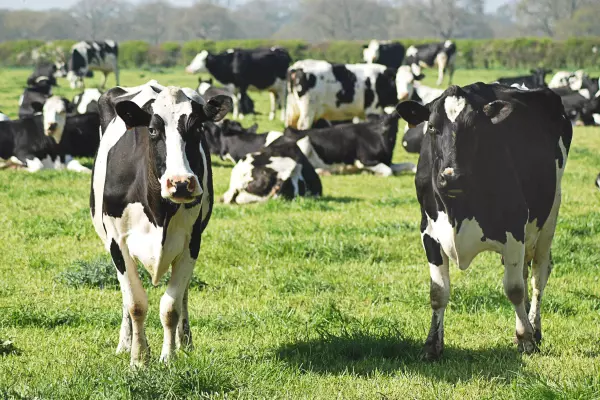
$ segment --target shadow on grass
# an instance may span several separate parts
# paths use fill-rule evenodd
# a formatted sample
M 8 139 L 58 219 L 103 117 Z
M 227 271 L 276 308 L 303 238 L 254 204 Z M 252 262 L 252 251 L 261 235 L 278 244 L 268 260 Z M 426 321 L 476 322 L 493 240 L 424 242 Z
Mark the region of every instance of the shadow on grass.
M 343 334 L 339 336 L 321 333 L 320 338 L 286 344 L 276 350 L 277 358 L 303 371 L 321 374 L 353 374 L 361 376 L 368 376 L 376 372 L 381 374 L 414 373 L 450 383 L 478 379 L 510 381 L 521 368 L 522 364 L 521 357 L 516 348 L 510 345 L 475 350 L 446 346 L 441 360 L 437 362 L 428 362 L 422 359 L 423 342 L 390 335 L 379 335 L 371 336 L 360 333 Z
M 318 198 L 318 200 L 328 202 L 344 204 L 359 202 L 361 201 L 361 199 L 353 197 L 345 196 L 323 196 Z

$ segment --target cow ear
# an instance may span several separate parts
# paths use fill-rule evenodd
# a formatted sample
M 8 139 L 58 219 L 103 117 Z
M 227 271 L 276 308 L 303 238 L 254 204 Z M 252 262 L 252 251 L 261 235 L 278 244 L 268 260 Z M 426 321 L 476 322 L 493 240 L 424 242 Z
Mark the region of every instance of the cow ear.
M 252 126 L 247 129 L 247 132 L 250 133 L 256 133 L 258 129 L 258 124 L 256 123 L 255 122 Z
M 43 103 L 36 101 L 34 101 L 30 103 L 31 105 L 32 110 L 33 108 L 34 113 L 39 113 L 43 112 Z
M 501 122 L 507 118 L 512 112 L 514 108 L 512 104 L 508 102 L 500 100 L 497 100 L 487 104 L 483 108 L 483 113 L 490 118 L 493 124 L 497 124 Z
M 220 121 L 222 119 L 232 110 L 233 104 L 231 97 L 224 95 L 218 95 L 211 98 L 203 107 L 203 111 L 208 120 L 216 121 Z
M 116 104 L 115 109 L 120 118 L 125 122 L 127 128 L 142 126 L 149 126 L 151 118 L 151 115 L 141 109 L 138 105 L 131 101 L 123 101 Z
M 413 125 L 417 125 L 420 123 L 429 119 L 430 111 L 427 107 L 413 101 L 405 101 L 400 103 L 396 106 L 396 110 L 400 116 L 410 124 Z

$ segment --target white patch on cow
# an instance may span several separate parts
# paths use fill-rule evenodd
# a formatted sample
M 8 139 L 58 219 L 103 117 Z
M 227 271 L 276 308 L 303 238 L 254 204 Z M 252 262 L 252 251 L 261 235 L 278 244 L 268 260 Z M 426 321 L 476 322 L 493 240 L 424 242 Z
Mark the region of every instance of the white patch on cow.
M 432 102 L 438 98 L 443 94 L 444 90 L 438 88 L 434 88 L 423 85 L 419 82 L 413 82 L 414 89 L 417 94 L 421 99 L 423 104 L 428 104 Z
M 165 198 L 172 198 L 172 193 L 168 186 L 167 182 L 172 179 L 182 179 L 198 180 L 190 166 L 185 151 L 185 141 L 178 130 L 179 120 L 182 115 L 190 115 L 192 112 L 192 107 L 188 97 L 179 87 L 169 87 L 157 96 L 155 102 L 151 105 L 153 113 L 161 117 L 164 122 L 165 134 L 166 160 L 166 170 L 159 179 L 161 186 L 161 196 Z M 199 196 L 202 192 L 199 182 L 195 181 L 195 191 L 191 195 L 195 197 Z M 196 92 L 192 90 L 195 95 L 199 96 Z
M 442 175 L 449 176 L 454 176 L 454 169 L 450 167 L 448 167 L 443 170 Z
M 197 90 L 200 95 L 204 95 L 206 91 L 212 87 L 212 86 L 210 83 L 206 82 L 200 82 L 200 83 Z
M 197 54 L 190 64 L 185 68 L 186 72 L 191 73 L 207 73 L 208 71 L 206 65 L 206 60 L 209 54 L 207 50 L 203 50 Z
M 32 158 L 34 159 L 26 159 L 26 163 L 25 164 L 28 172 L 36 172 L 45 168 L 45 165 L 43 161 L 36 157 Z
M 72 171 L 82 173 L 86 173 L 91 174 L 91 170 L 88 168 L 80 164 L 78 160 L 72 159 L 66 163 L 66 169 Z
M 428 125 L 428 121 L 425 121 L 425 122 L 423 126 L 423 134 L 424 136 L 427 132 L 429 126 Z
M 407 141 L 403 141 L 403 147 L 405 147 L 409 144 L 408 143 Z
M 267 133 L 267 137 L 265 143 L 265 147 L 270 145 L 274 141 L 279 138 L 283 136 L 283 134 L 282 132 L 274 131 L 269 131 L 271 132 Z
M 418 52 L 418 50 L 415 46 L 411 46 L 407 49 L 406 53 L 406 57 L 409 57 L 416 56 Z
M 85 89 L 83 93 L 79 97 L 77 109 L 77 113 L 82 114 L 86 113 L 88 105 L 93 101 L 97 102 L 102 94 L 97 88 L 88 88 L 90 89 Z
M 447 48 L 451 47 L 453 43 L 451 40 L 446 40 L 444 44 L 444 47 Z
M 580 95 L 589 100 L 591 99 L 591 95 L 589 90 L 587 89 L 580 89 L 578 92 Z
M 371 40 L 367 48 L 363 49 L 363 60 L 367 63 L 374 63 L 377 58 L 378 58 L 380 45 L 378 41 L 376 40 Z
M 2 113 L 0 113 L 0 121 L 8 121 L 11 119 L 8 116 Z
M 53 137 L 57 143 L 60 143 L 66 121 L 66 109 L 65 102 L 58 96 L 52 96 L 44 103 L 43 112 L 44 134 L 47 136 Z
M 448 118 L 451 122 L 455 122 L 458 117 L 465 107 L 466 103 L 463 97 L 450 96 L 445 99 L 444 106 Z
M 524 91 L 528 91 L 530 89 L 523 83 L 513 83 L 510 87 L 516 88 L 516 89 Z
M 270 157 L 270 163 L 266 166 L 272 169 L 277 172 L 277 178 L 283 181 L 289 180 L 291 176 L 298 172 L 299 169 L 301 169 L 301 165 L 291 158 L 287 157 Z
M 115 41 L 111 40 L 105 40 L 105 43 L 109 46 L 114 48 L 115 46 Z
M 595 114 L 592 115 L 593 118 L 596 125 L 600 125 L 600 114 L 595 113 Z
M 229 54 L 231 54 L 235 52 L 236 51 L 232 48 L 228 48 L 226 52 Z
M 396 76 L 396 87 L 398 99 L 400 101 L 404 101 L 409 99 L 413 93 L 414 89 L 415 75 L 412 66 L 401 66 L 398 70 Z
M 229 188 L 223 197 L 224 202 L 227 204 L 234 202 L 236 195 L 244 191 L 248 185 L 252 180 L 252 172 L 253 168 L 252 162 L 254 159 L 252 155 L 248 155 L 247 157 L 236 163 L 231 172 Z

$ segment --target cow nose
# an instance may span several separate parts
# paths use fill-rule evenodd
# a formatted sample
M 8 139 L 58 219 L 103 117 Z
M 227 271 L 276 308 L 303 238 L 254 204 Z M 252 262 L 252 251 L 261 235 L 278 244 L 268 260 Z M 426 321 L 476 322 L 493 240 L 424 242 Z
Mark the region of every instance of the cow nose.
M 51 132 L 54 132 L 56 129 L 58 125 L 56 122 L 49 124 L 48 130 Z
M 166 181 L 167 190 L 172 197 L 179 198 L 187 198 L 191 196 L 196 192 L 197 184 L 195 177 L 175 177 L 171 178 Z

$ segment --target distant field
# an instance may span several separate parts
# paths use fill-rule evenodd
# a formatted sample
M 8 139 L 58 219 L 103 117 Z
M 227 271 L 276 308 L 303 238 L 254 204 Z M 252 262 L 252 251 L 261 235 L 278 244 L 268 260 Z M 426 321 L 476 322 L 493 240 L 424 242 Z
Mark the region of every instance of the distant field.
M 451 266 L 452 295 L 445 321 L 446 349 L 443 360 L 433 364 L 420 361 L 420 351 L 430 326 L 429 273 L 419 234 L 419 214 L 412 175 L 384 178 L 366 175 L 322 177 L 325 197 L 315 200 L 278 201 L 242 207 L 217 204 L 204 237 L 190 297 L 190 319 L 196 349 L 165 368 L 157 362 L 163 336 L 157 308 L 165 287 L 149 288 L 150 310 L 146 328 L 153 358 L 149 368 L 132 372 L 127 355 L 115 356 L 121 313 L 121 293 L 114 286 L 115 272 L 105 268 L 106 253 L 91 226 L 88 204 L 90 177 L 69 172 L 44 171 L 37 174 L 0 170 L 0 398 L 113 399 L 118 398 L 155 399 L 183 398 L 456 399 L 600 399 L 600 193 L 592 184 L 600 168 L 600 128 L 577 128 L 563 183 L 564 199 L 553 252 L 555 264 L 542 305 L 544 340 L 539 354 L 521 357 L 512 342 L 515 318 L 512 307 L 503 294 L 500 256 L 485 253 L 465 272 Z M 0 109 L 15 118 L 18 99 L 29 70 L 1 70 L 0 75 Z M 162 84 L 196 87 L 197 78 L 175 70 L 154 74 L 125 69 L 120 83 L 134 86 L 155 77 Z M 253 93 L 260 116 L 244 120 L 246 126 L 258 121 L 260 132 L 282 128 L 280 121 L 268 122 L 268 95 Z M 213 157 L 215 191 L 220 197 L 228 186 L 231 165 Z M 493 80 L 507 71 L 457 71 L 456 84 Z M 398 145 L 394 161 L 417 161 Z M 67 82 L 62 79 L 56 93 L 73 98 Z M 435 74 L 430 72 L 425 83 L 433 84 Z

